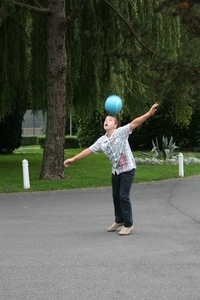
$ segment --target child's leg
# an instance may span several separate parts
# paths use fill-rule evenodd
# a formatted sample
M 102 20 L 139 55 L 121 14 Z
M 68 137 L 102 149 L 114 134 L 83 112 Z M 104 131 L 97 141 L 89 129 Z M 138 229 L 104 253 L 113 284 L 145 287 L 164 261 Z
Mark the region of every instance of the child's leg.
M 120 184 L 120 177 L 121 176 L 112 174 L 112 192 L 114 208 L 115 218 L 115 222 L 118 223 L 123 223 L 123 219 L 122 214 L 120 202 L 119 192 Z
M 135 173 L 135 169 L 132 170 L 128 172 L 125 172 L 120 174 L 120 191 L 119 189 L 120 205 L 125 228 L 126 227 L 129 227 L 133 225 L 132 211 L 132 207 L 130 199 L 130 191 L 134 178 Z

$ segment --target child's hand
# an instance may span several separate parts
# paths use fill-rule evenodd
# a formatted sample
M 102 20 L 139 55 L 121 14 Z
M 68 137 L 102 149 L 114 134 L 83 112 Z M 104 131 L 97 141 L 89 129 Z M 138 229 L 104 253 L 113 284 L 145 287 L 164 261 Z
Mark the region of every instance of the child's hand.
M 159 104 L 157 103 L 156 103 L 150 108 L 149 113 L 150 116 L 154 115 L 154 114 L 156 111 Z
M 73 161 L 73 158 L 69 159 L 66 159 L 63 164 L 64 164 L 65 167 L 69 167 L 69 163 L 70 165 Z

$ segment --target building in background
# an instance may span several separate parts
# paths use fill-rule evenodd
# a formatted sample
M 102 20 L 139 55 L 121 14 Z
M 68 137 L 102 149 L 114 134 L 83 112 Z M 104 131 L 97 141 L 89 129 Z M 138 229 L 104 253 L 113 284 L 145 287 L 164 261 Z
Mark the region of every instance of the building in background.
M 46 131 L 46 114 L 43 114 L 42 111 L 38 111 L 35 115 L 31 109 L 28 109 L 25 114 L 24 116 L 24 120 L 22 123 L 22 136 L 36 136 L 45 135 Z

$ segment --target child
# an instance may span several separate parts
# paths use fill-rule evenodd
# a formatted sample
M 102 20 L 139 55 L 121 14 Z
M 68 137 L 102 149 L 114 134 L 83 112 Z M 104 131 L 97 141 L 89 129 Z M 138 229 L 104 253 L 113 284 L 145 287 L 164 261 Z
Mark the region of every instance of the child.
M 147 113 L 135 119 L 127 125 L 117 128 L 118 124 L 117 118 L 109 115 L 105 118 L 104 125 L 105 135 L 101 137 L 92 145 L 75 156 L 64 161 L 64 166 L 67 167 L 72 163 L 87 156 L 92 153 L 103 152 L 108 157 L 112 164 L 112 192 L 114 207 L 115 217 L 115 221 L 108 229 L 109 232 L 115 231 L 119 227 L 123 226 L 118 235 L 129 235 L 133 230 L 132 208 L 130 198 L 130 190 L 134 178 L 136 166 L 135 161 L 128 142 L 128 138 L 132 131 L 155 113 L 158 106 L 156 102 Z

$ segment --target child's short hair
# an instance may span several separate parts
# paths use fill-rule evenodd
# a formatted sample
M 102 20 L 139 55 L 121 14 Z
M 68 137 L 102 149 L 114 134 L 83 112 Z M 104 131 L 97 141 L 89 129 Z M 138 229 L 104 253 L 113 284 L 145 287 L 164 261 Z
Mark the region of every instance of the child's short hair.
M 118 128 L 119 126 L 119 119 L 115 116 L 117 115 L 111 115 L 114 119 L 115 121 L 115 125 L 116 123 Z

